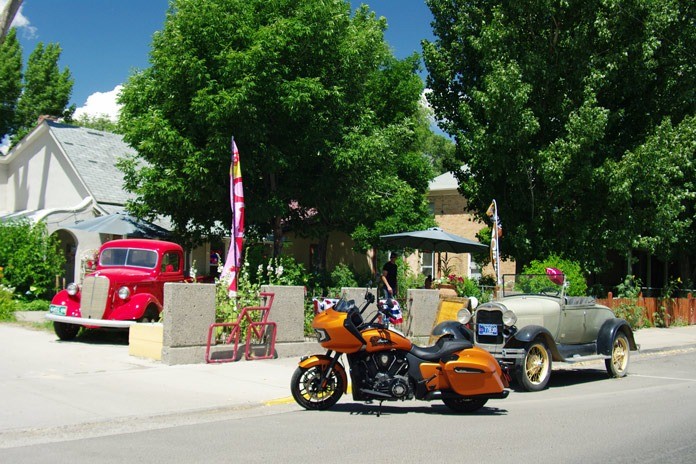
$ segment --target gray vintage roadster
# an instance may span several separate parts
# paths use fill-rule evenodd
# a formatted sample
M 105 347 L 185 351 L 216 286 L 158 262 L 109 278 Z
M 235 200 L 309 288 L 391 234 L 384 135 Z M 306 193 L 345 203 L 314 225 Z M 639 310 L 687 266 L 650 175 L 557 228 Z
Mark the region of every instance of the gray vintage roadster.
M 572 363 L 604 358 L 607 371 L 611 377 L 622 377 L 626 375 L 629 364 L 630 351 L 638 349 L 631 328 L 625 320 L 616 317 L 608 307 L 596 304 L 593 298 L 566 296 L 566 282 L 563 274 L 553 268 L 547 275 L 504 275 L 500 298 L 478 306 L 472 315 L 467 316 L 467 310 L 461 310 L 459 318 L 461 323 L 470 317 L 476 345 L 489 351 L 503 366 L 507 365 L 521 390 L 536 391 L 546 388 L 551 375 L 553 361 Z

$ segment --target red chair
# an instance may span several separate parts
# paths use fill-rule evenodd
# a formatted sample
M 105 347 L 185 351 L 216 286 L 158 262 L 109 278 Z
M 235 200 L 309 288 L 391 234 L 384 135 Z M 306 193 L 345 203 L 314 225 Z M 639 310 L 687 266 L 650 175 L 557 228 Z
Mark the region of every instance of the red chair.
M 237 360 L 240 337 L 243 331 L 244 326 L 246 326 L 245 359 L 249 360 L 258 359 L 267 359 L 275 357 L 275 345 L 277 328 L 276 323 L 268 320 L 275 293 L 261 292 L 260 296 L 265 305 L 248 307 L 243 308 L 236 321 L 224 323 L 213 323 L 209 327 L 206 351 L 206 363 L 223 363 Z M 233 345 L 232 355 L 228 357 L 220 356 L 224 351 L 211 352 L 211 346 L 217 344 L 213 338 L 217 327 L 229 328 L 230 332 L 224 343 L 228 345 Z M 263 345 L 266 349 L 264 354 L 260 355 L 254 354 L 252 345 Z

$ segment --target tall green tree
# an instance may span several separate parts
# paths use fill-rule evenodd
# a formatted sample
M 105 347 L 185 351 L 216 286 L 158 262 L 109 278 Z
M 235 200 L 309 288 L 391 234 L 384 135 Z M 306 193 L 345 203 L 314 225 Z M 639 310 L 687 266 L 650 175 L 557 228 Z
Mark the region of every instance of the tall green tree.
M 434 16 L 435 41 L 423 43 L 431 103 L 443 129 L 457 141 L 456 157 L 468 168 L 459 173 L 460 189 L 480 218 L 493 197 L 497 200 L 505 232 L 502 253 L 514 256 L 520 266 L 536 258 L 556 253 L 581 262 L 585 269 L 596 270 L 606 264 L 607 249 L 628 252 L 635 241 L 636 230 L 628 219 L 634 213 L 630 197 L 612 195 L 613 170 L 623 162 L 625 155 L 644 145 L 666 119 L 679 128 L 683 118 L 694 114 L 696 84 L 694 2 L 686 0 L 659 1 L 655 0 L 542 0 L 500 1 L 426 0 Z
M 59 60 L 62 49 L 58 44 L 47 44 L 39 43 L 29 57 L 23 83 L 23 90 L 17 104 L 16 115 L 17 129 L 13 136 L 13 142 L 18 141 L 36 125 L 39 115 L 49 115 L 57 117 L 70 118 L 75 110 L 74 105 L 68 106 L 74 82 L 69 69 L 65 68 L 61 71 L 59 67 Z
M 405 228 L 427 220 L 424 195 L 431 172 L 417 152 L 419 128 L 423 117 L 419 102 L 422 84 L 417 74 L 417 57 L 396 61 L 384 40 L 385 21 L 364 7 L 351 14 L 350 4 L 342 0 L 273 0 L 174 0 L 162 31 L 153 38 L 150 67 L 131 76 L 121 94 L 121 122 L 126 140 L 136 149 L 140 157 L 122 162 L 127 188 L 139 195 L 131 207 L 137 214 L 169 214 L 180 233 L 193 242 L 212 231 L 227 235 L 231 214 L 227 198 L 230 136 L 234 135 L 240 151 L 249 232 L 273 233 L 278 254 L 281 247 L 284 225 L 291 224 L 301 234 L 324 239 L 332 227 L 352 233 L 360 225 L 364 247 L 375 240 L 376 223 L 410 205 L 413 211 L 401 214 L 400 225 Z
M 4 41 L 0 45 L 0 140 L 13 131 L 15 124 L 15 114 L 18 99 L 21 93 L 22 73 L 22 54 L 20 45 L 16 37 L 16 30 L 12 28 Z

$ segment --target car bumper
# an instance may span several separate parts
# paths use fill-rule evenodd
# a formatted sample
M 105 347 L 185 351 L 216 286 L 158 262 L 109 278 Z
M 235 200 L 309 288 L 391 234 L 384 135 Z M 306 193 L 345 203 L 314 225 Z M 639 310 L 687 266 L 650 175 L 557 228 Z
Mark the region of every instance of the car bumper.
M 46 319 L 56 322 L 79 325 L 90 327 L 127 328 L 137 323 L 135 321 L 111 320 L 84 318 L 66 316 L 62 316 L 54 314 L 46 314 Z
M 499 345 L 489 344 L 484 344 L 476 343 L 476 346 L 485 350 L 489 352 L 493 355 L 495 359 L 500 360 L 508 360 L 519 359 L 524 358 L 525 354 L 525 350 L 522 348 L 504 348 Z

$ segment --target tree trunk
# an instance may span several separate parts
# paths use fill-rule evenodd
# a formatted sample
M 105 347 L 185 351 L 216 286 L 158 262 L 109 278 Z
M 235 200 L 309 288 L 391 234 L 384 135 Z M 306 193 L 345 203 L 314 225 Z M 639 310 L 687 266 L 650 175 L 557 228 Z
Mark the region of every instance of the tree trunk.
M 4 39 L 8 32 L 10 28 L 12 22 L 17 12 L 21 5 L 23 0 L 9 0 L 5 6 L 0 14 L 0 46 L 4 41 Z

